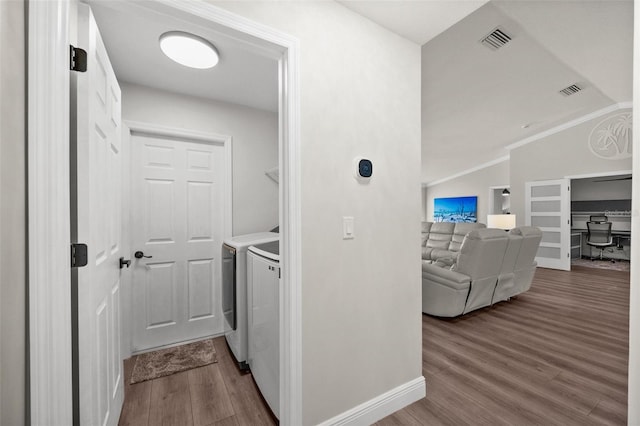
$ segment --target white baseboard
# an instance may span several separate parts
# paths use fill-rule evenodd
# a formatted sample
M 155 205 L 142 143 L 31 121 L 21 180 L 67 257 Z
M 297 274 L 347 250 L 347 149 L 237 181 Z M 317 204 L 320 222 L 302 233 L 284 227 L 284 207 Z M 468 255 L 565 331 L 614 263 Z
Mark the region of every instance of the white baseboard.
M 370 425 L 387 416 L 397 411 L 426 396 L 426 385 L 424 376 L 420 377 L 408 382 L 334 417 L 321 423 L 320 426 L 335 426 L 342 425 L 357 426 L 361 425 L 363 426 Z

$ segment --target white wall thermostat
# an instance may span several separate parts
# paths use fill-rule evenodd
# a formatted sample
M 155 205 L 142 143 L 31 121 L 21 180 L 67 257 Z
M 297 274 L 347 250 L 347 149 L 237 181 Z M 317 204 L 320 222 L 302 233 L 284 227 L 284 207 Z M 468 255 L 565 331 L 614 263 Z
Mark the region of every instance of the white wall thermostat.
M 356 180 L 362 183 L 368 182 L 371 178 L 373 173 L 373 164 L 371 160 L 361 157 L 356 157 L 354 161 L 354 173 Z

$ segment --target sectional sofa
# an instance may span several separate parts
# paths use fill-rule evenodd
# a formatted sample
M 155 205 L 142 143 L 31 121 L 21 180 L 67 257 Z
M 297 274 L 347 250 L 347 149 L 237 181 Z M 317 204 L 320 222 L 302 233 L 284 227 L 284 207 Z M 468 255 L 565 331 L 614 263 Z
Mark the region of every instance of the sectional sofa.
M 464 238 L 468 233 L 476 229 L 486 228 L 486 225 L 481 223 L 461 223 L 439 222 L 422 222 L 422 257 L 423 263 L 431 263 L 439 260 L 444 261 L 455 258 L 459 251 Z
M 437 260 L 422 261 L 422 304 L 424 313 L 442 317 L 455 317 L 509 298 L 526 291 L 530 288 L 537 264 L 534 259 L 542 236 L 541 230 L 534 227 L 519 227 L 507 232 L 499 229 L 481 228 L 473 230 L 467 234 L 454 258 L 441 258 Z

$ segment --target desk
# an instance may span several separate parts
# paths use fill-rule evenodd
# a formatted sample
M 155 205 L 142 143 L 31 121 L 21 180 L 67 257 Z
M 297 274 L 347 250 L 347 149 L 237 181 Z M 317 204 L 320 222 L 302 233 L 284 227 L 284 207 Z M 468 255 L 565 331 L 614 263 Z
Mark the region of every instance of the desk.
M 571 230 L 571 241 L 570 245 L 571 257 L 572 259 L 577 258 L 579 259 L 582 258 L 582 236 L 583 232 L 576 230 Z
M 612 234 L 614 245 L 604 250 L 603 257 L 611 259 L 615 259 L 630 260 L 630 249 L 631 231 L 612 231 Z M 586 244 L 588 229 L 571 229 L 571 258 L 581 258 L 584 253 L 591 256 L 592 247 Z

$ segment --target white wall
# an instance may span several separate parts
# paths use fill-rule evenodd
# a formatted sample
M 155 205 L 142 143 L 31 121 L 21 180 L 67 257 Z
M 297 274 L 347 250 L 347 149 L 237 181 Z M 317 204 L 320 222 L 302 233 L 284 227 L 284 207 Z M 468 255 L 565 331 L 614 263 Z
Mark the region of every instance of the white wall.
M 233 234 L 238 235 L 269 230 L 278 224 L 278 184 L 265 175 L 265 171 L 278 165 L 278 122 L 277 113 L 255 109 L 238 105 L 181 95 L 142 86 L 121 82 L 122 94 L 122 111 L 123 119 L 197 131 L 229 135 L 233 137 Z
M 609 179 L 618 178 L 621 176 L 610 176 L 601 178 L 575 179 L 571 179 L 571 197 L 572 201 L 616 200 L 631 200 L 632 180 L 600 181 L 603 179 Z
M 631 253 L 633 253 L 631 263 L 630 304 L 629 349 L 629 381 L 628 404 L 628 416 L 627 421 L 630 426 L 640 424 L 640 312 L 640 270 L 638 266 L 640 258 L 640 182 L 635 178 L 632 185 L 632 232 Z M 640 171 L 640 153 L 638 149 L 640 145 L 640 112 L 638 106 L 640 95 L 640 8 L 637 1 L 634 6 L 634 44 L 633 67 L 633 97 L 634 101 L 633 122 L 633 170 L 636 172 Z
M 26 260 L 25 159 L 25 85 L 24 30 L 24 1 L 0 1 L 0 188 L 1 197 L 0 214 L 0 425 L 25 425 L 26 329 L 25 321 L 26 309 Z
M 384 29 L 334 2 L 318 1 L 292 2 L 244 2 L 214 2 L 234 12 L 292 35 L 300 40 L 301 72 L 302 314 L 302 339 L 303 421 L 305 425 L 317 424 L 421 376 L 422 352 L 420 253 L 420 47 Z M 356 156 L 366 156 L 373 161 L 373 178 L 368 185 L 358 183 L 353 176 L 353 161 Z M 355 240 L 342 240 L 342 216 L 355 217 Z
M 509 161 L 504 161 L 491 166 L 456 178 L 436 185 L 426 187 L 426 195 L 423 199 L 426 212 L 426 220 L 433 221 L 434 202 L 434 198 L 465 196 L 478 196 L 478 222 L 486 223 L 490 200 L 493 195 L 490 190 L 490 186 L 508 185 L 509 179 Z
M 511 150 L 510 159 L 511 210 L 517 215 L 517 225 L 523 225 L 525 221 L 525 183 L 529 181 L 558 179 L 570 176 L 631 170 L 632 164 L 631 159 L 609 160 L 597 157 L 589 150 L 588 143 L 589 136 L 594 127 L 610 115 L 606 115 L 591 120 L 528 144 Z M 610 114 L 614 115 L 621 112 L 628 111 L 623 109 Z

